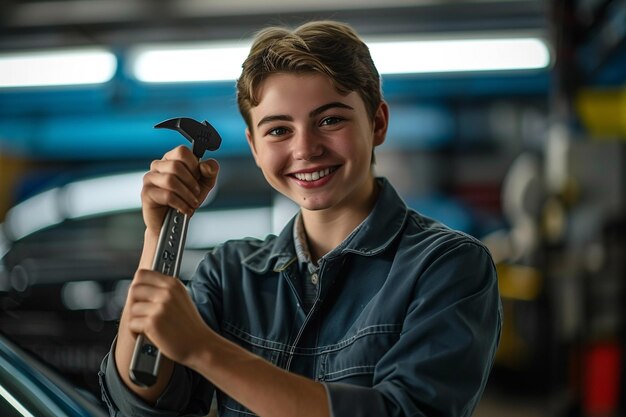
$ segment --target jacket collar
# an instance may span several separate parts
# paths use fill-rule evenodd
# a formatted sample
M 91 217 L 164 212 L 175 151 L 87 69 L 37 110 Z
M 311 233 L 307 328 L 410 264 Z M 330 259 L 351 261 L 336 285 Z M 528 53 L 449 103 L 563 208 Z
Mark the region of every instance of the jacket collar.
M 373 256 L 385 250 L 395 239 L 400 233 L 407 218 L 408 210 L 404 202 L 390 183 L 384 178 L 377 178 L 380 188 L 379 198 L 370 214 L 355 234 L 349 239 L 343 242 L 343 246 L 336 256 L 340 256 L 346 253 L 352 253 L 364 256 Z M 277 272 L 285 269 L 297 260 L 293 238 L 294 216 L 283 229 L 279 235 L 243 260 L 245 266 L 259 273 L 265 272 L 270 268 Z

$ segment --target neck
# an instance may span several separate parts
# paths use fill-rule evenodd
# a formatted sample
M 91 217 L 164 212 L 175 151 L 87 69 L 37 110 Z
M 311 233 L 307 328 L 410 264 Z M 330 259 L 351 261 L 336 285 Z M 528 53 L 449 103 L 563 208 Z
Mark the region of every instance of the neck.
M 336 247 L 369 215 L 378 197 L 378 184 L 373 179 L 371 189 L 364 200 L 358 204 L 351 204 L 346 207 L 336 207 L 332 209 L 314 211 L 302 209 L 302 217 L 305 230 L 312 259 L 316 261 Z

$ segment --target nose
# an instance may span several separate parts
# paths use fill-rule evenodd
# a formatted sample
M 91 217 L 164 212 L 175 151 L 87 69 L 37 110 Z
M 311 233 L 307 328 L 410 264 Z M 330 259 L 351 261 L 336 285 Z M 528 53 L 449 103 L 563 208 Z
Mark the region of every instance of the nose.
M 295 159 L 309 161 L 324 154 L 324 146 L 321 138 L 309 130 L 300 130 L 293 138 L 293 155 Z

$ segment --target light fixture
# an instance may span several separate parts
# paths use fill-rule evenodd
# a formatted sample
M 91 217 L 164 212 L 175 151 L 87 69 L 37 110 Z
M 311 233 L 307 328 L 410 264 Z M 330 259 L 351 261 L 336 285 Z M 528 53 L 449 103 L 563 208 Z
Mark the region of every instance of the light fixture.
M 237 78 L 241 72 L 241 66 L 249 51 L 249 45 L 233 42 L 218 43 L 171 46 L 138 46 L 132 52 L 129 59 L 132 74 L 140 81 L 150 83 L 187 82 L 216 81 L 233 80 Z
M 112 52 L 100 48 L 33 52 L 23 52 L 0 55 L 0 88 L 17 87 L 63 86 L 72 85 L 99 84 L 111 80 L 115 73 L 117 66 L 117 60 Z
M 539 38 L 493 38 L 473 39 L 443 39 L 404 41 L 384 41 L 368 43 L 372 57 L 378 69 L 381 74 L 406 74 L 479 71 L 502 71 L 539 69 L 547 67 L 550 62 L 550 54 L 545 42 Z
M 550 54 L 545 41 L 538 37 L 492 37 L 474 38 L 470 36 L 460 39 L 437 39 L 381 38 L 368 40 L 367 43 L 380 74 L 436 73 L 445 72 L 525 70 L 546 68 L 550 62 Z M 235 80 L 241 74 L 241 65 L 249 52 L 250 44 L 239 42 L 209 44 L 154 46 L 147 45 L 135 47 L 130 60 L 132 73 L 140 81 L 150 83 L 181 82 L 194 82 L 228 80 Z

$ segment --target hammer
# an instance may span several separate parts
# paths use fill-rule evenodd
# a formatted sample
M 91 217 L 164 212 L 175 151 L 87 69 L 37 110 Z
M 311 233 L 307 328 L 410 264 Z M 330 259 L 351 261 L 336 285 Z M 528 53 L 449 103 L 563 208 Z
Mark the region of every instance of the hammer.
M 173 277 L 178 277 L 188 226 L 189 216 L 170 207 L 166 213 L 160 233 L 152 269 Z M 173 118 L 157 124 L 154 128 L 164 128 L 177 131 L 192 143 L 192 151 L 199 160 L 206 150 L 213 151 L 218 149 L 222 140 L 219 134 L 212 125 L 205 121 L 201 123 L 191 118 Z M 130 379 L 137 385 L 143 387 L 150 387 L 156 382 L 161 359 L 161 352 L 143 335 L 139 335 L 134 349 L 129 371 Z

